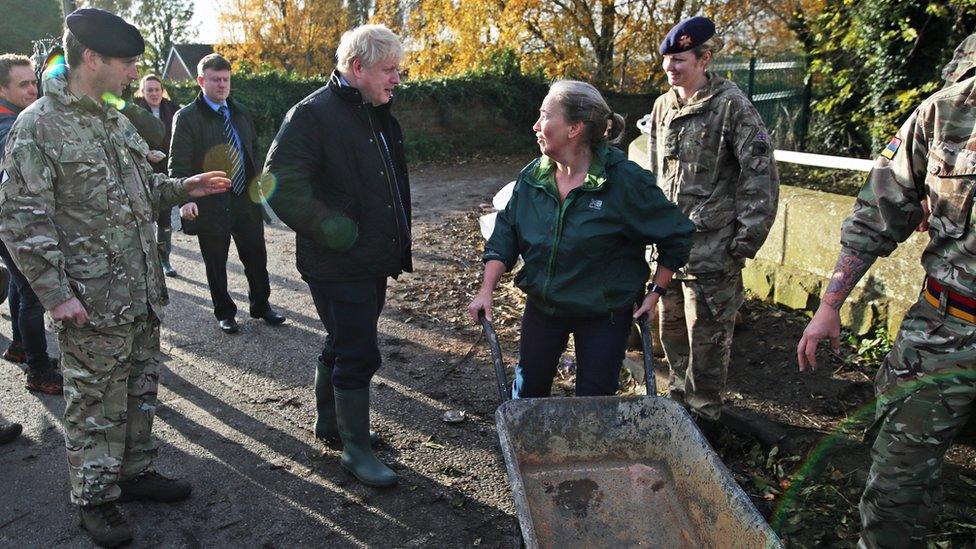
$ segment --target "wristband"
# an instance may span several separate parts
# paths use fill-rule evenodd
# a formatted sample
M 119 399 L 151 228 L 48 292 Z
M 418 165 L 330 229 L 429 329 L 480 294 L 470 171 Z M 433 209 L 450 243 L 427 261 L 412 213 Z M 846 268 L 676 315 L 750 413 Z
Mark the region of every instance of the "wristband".
M 648 284 L 648 291 L 659 294 L 662 297 L 666 295 L 667 289 L 658 285 L 654 283 Z

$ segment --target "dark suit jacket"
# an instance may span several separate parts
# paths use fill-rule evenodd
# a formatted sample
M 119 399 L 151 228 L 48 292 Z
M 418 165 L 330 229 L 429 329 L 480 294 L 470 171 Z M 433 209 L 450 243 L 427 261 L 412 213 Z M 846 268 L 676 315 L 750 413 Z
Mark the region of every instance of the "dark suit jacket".
M 193 102 L 177 111 L 174 118 L 169 160 L 169 173 L 171 177 L 185 177 L 213 170 L 225 171 L 231 177 L 231 163 L 228 153 L 229 145 L 225 136 L 223 118 L 206 103 L 201 92 Z M 195 199 L 199 209 L 199 217 L 193 221 L 184 220 L 183 229 L 186 234 L 229 234 L 234 225 L 234 215 L 231 207 L 232 191 Z M 230 109 L 231 117 L 244 149 L 243 161 L 248 187 L 244 194 L 248 196 L 259 172 L 254 159 L 254 152 L 257 146 L 257 137 L 250 114 L 244 106 L 229 97 L 227 103 Z M 261 205 L 251 201 L 252 207 L 246 209 L 245 214 L 249 220 L 263 223 Z

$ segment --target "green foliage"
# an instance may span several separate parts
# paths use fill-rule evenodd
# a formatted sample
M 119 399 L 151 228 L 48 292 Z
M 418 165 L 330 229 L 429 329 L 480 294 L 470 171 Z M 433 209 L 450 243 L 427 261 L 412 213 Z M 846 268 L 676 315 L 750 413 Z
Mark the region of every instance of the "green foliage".
M 809 141 L 817 151 L 866 156 L 870 156 L 880 149 L 922 99 L 941 87 L 941 68 L 950 58 L 956 45 L 976 28 L 976 5 L 970 0 L 930 0 L 926 2 L 906 2 L 902 0 L 829 0 L 824 10 L 811 24 L 811 39 L 807 41 L 811 75 L 815 79 L 814 117 Z
M 844 357 L 845 363 L 856 365 L 870 371 L 876 370 L 891 349 L 892 341 L 885 326 L 877 326 L 871 334 L 859 336 L 855 333 L 845 331 L 843 336 L 845 345 L 851 350 L 850 354 Z
M 149 67 L 155 74 L 161 74 L 168 54 L 174 44 L 187 42 L 195 33 L 190 24 L 194 10 L 193 3 L 189 0 L 143 0 L 133 12 L 133 22 L 138 25 L 146 40 L 146 52 L 142 60 L 144 66 Z
M 488 70 L 455 78 L 407 82 L 397 89 L 395 112 L 420 107 L 431 110 L 441 125 L 451 129 L 450 133 L 427 132 L 424 128 L 405 128 L 408 160 L 437 160 L 479 154 L 509 154 L 533 149 L 532 133 L 521 129 L 531 127 L 549 86 L 540 77 L 523 76 L 517 68 L 500 66 L 504 68 L 498 73 Z M 303 98 L 327 83 L 326 77 L 304 78 L 280 72 L 236 73 L 232 83 L 234 98 L 247 106 L 252 113 L 258 133 L 259 149 L 263 158 L 288 110 Z M 496 108 L 507 124 L 518 131 L 501 135 L 474 131 L 467 129 L 465 107 L 475 103 Z M 175 102 L 184 105 L 193 100 L 199 90 L 195 82 L 167 83 L 167 89 Z
M 32 41 L 37 39 L 60 36 L 62 27 L 61 3 L 57 0 L 4 0 L 2 4 L 3 8 L 0 17 L 0 53 L 16 53 L 27 55 L 32 54 Z

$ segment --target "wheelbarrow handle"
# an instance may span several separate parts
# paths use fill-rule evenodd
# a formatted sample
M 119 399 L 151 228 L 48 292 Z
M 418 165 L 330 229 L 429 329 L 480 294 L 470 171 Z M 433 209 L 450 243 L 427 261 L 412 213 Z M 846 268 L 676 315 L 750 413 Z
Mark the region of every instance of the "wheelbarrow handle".
M 508 382 L 501 350 L 497 334 L 493 327 L 491 321 L 486 318 L 484 311 L 479 311 L 479 320 L 484 331 L 489 347 L 491 351 L 496 380 L 497 387 L 500 399 L 503 402 L 511 399 L 511 395 L 508 389 Z
M 637 319 L 638 326 L 641 337 L 645 375 L 646 392 L 648 396 L 656 396 L 657 392 L 655 370 L 655 366 L 653 352 L 653 345 L 649 319 L 649 315 L 645 313 Z

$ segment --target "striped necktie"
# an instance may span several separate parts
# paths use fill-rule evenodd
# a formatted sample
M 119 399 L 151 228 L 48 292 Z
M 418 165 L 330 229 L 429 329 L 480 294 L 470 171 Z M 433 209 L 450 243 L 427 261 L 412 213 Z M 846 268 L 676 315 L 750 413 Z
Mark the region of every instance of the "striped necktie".
M 243 193 L 246 187 L 246 175 L 243 166 L 243 152 L 239 136 L 232 123 L 228 107 L 225 105 L 221 105 L 218 110 L 224 120 L 224 133 L 229 145 L 227 149 L 232 171 L 231 179 L 232 183 L 232 191 L 239 195 Z

